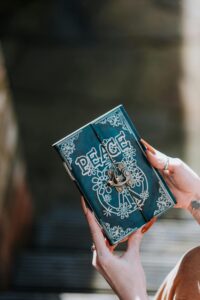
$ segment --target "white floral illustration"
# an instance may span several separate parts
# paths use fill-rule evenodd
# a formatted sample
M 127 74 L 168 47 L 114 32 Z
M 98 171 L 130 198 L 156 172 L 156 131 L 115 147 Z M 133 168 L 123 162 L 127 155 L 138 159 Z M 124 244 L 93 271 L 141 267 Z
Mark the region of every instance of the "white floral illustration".
M 109 203 L 111 200 L 112 199 L 110 194 L 108 194 L 104 196 L 104 198 L 105 202 Z
M 109 178 L 107 174 L 106 176 L 105 168 L 103 171 L 97 170 L 96 174 L 97 175 L 92 178 L 93 188 L 93 190 L 97 192 L 100 195 L 104 195 L 106 193 L 108 194 L 112 192 L 111 186 L 110 188 L 107 183 Z
M 109 208 L 107 208 L 103 210 L 103 214 L 108 217 L 111 216 L 112 212 L 112 209 L 108 207 Z
M 140 195 L 141 198 L 145 201 L 147 198 L 148 200 L 149 194 L 150 193 L 146 190 L 144 191 L 142 191 Z
M 118 111 L 113 114 L 97 121 L 96 124 L 98 123 L 103 124 L 109 123 L 110 125 L 114 127 L 118 127 L 120 126 L 125 130 L 129 130 L 126 125 L 125 119 L 123 115 L 122 116 L 120 111 Z
M 142 171 L 138 168 L 135 168 L 133 173 L 132 176 L 133 186 L 139 186 L 137 187 L 141 186 L 142 182 L 143 184 L 144 179 L 144 175 Z
M 117 215 L 121 219 L 129 218 L 132 213 L 138 209 L 142 210 L 143 207 L 146 200 L 149 196 L 148 189 L 148 184 L 147 179 L 145 175 L 141 169 L 137 166 L 137 162 L 135 158 L 136 153 L 136 149 L 129 143 L 129 147 L 127 147 L 121 152 L 122 156 L 122 162 L 113 162 L 115 166 L 114 170 L 116 171 L 117 167 L 120 163 L 124 165 L 125 169 L 131 173 L 131 182 L 130 186 L 126 186 L 121 192 L 118 192 L 118 202 L 116 201 L 116 197 L 112 193 L 115 188 L 111 188 L 108 184 L 109 177 L 107 171 L 111 168 L 110 161 L 107 164 L 107 160 L 104 164 L 104 169 L 101 171 L 97 169 L 95 174 L 92 180 L 93 185 L 92 189 L 96 192 L 99 202 L 103 207 L 103 211 L 104 215 L 109 216 L 113 214 Z M 104 144 L 107 144 L 108 140 L 104 139 Z M 112 201 L 111 193 L 114 196 Z M 118 170 L 119 174 L 122 173 Z
M 87 166 L 85 166 L 85 168 L 87 171 L 88 176 L 91 176 L 96 174 L 96 170 L 92 164 L 90 163 L 92 162 L 88 162 Z
M 118 212 L 117 213 L 118 217 L 119 215 L 121 219 L 128 218 L 129 216 L 132 212 L 132 205 L 128 204 L 130 203 L 125 202 L 124 203 L 120 203 L 119 207 L 117 209 Z
M 61 147 L 61 151 L 71 166 L 72 160 L 71 155 L 75 150 L 75 145 L 74 141 L 77 140 L 80 133 L 77 133 L 77 134 L 68 139 L 62 143 L 60 147 Z
M 104 225 L 110 236 L 112 236 L 113 241 L 117 241 L 120 240 L 134 230 L 133 228 L 128 228 L 124 230 L 120 225 L 111 227 L 112 226 L 108 223 L 104 223 Z
M 126 157 L 126 159 L 130 159 L 133 160 L 133 156 L 136 156 L 136 150 L 137 149 L 133 148 L 133 146 L 129 146 L 131 147 L 125 149 L 124 152 L 124 157 Z
M 174 203 L 171 198 L 168 197 L 162 187 L 161 188 L 160 186 L 159 191 L 161 195 L 156 202 L 157 202 L 157 204 L 158 210 L 155 210 L 154 212 L 154 216 L 161 213 L 167 209 L 168 208 L 169 208 L 174 205 Z

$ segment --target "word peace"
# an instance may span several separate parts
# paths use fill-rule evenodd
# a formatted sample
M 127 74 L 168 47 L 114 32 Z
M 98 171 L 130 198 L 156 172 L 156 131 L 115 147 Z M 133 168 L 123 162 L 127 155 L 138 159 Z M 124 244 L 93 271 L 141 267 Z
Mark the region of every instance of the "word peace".
M 118 156 L 127 149 L 132 147 L 131 146 L 130 141 L 125 140 L 125 135 L 123 131 L 120 131 L 120 133 L 114 137 L 112 137 L 107 140 L 102 144 L 99 145 L 98 154 L 96 148 L 92 147 L 90 151 L 85 154 L 87 155 L 82 155 L 76 158 L 75 162 L 80 168 L 83 176 L 84 175 L 90 175 L 91 166 L 96 169 L 96 168 L 104 166 L 105 164 L 109 162 L 108 157 L 108 156 L 113 158 Z

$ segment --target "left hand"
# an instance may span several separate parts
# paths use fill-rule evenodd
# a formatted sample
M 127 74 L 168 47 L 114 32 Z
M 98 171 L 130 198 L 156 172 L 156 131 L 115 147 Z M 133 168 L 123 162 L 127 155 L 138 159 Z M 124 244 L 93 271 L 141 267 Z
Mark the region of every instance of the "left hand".
M 150 145 L 145 140 L 141 139 L 141 143 L 145 146 L 147 158 L 148 160 L 154 168 L 158 169 L 161 174 L 164 178 L 171 191 L 176 199 L 177 203 L 175 207 L 180 208 L 189 209 L 192 200 L 200 198 L 200 178 L 188 165 L 178 158 L 169 157 L 163 153 L 157 150 Z M 168 161 L 168 166 L 166 170 L 164 169 L 167 159 Z
M 155 219 L 153 219 L 131 235 L 129 236 L 127 249 L 121 256 L 115 255 L 114 250 L 115 246 L 110 246 L 104 237 L 102 231 L 97 223 L 95 218 L 91 211 L 86 207 L 83 197 L 81 199 L 83 209 L 87 219 L 91 233 L 94 244 L 92 264 L 103 277 L 104 277 L 111 287 L 121 300 L 131 300 L 135 299 L 140 300 L 147 300 L 148 298 L 146 291 L 146 281 L 144 271 L 141 262 L 139 248 L 140 250 L 140 245 L 144 232 L 148 230 L 155 221 Z

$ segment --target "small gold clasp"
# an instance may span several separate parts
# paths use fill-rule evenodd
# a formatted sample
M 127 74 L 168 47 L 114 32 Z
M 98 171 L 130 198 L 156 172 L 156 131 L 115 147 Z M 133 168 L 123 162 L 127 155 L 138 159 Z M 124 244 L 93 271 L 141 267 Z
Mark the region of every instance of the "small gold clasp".
M 122 192 L 124 187 L 128 185 L 129 186 L 131 186 L 132 182 L 131 174 L 130 172 L 126 170 L 125 166 L 121 163 L 119 165 L 118 163 L 117 169 L 122 173 L 119 175 L 113 170 L 108 170 L 108 174 L 109 178 L 108 183 L 109 185 L 115 187 L 118 192 Z

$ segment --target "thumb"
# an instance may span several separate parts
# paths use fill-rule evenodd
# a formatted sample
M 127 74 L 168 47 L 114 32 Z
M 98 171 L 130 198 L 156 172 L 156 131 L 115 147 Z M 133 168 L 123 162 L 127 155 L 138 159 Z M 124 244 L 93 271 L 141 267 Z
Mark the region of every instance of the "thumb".
M 131 234 L 128 240 L 127 249 L 125 253 L 124 252 L 124 257 L 126 257 L 128 259 L 136 258 L 134 257 L 139 254 L 140 245 L 142 240 L 143 234 L 141 230 L 142 229 L 138 229 L 138 230 Z
M 149 221 L 149 222 L 144 225 L 139 229 L 133 233 L 132 233 L 128 239 L 127 251 L 125 252 L 124 256 L 130 259 L 134 258 L 135 256 L 135 255 L 139 254 L 140 245 L 143 237 L 144 233 L 149 230 L 150 227 L 156 222 L 157 218 L 155 217 Z

